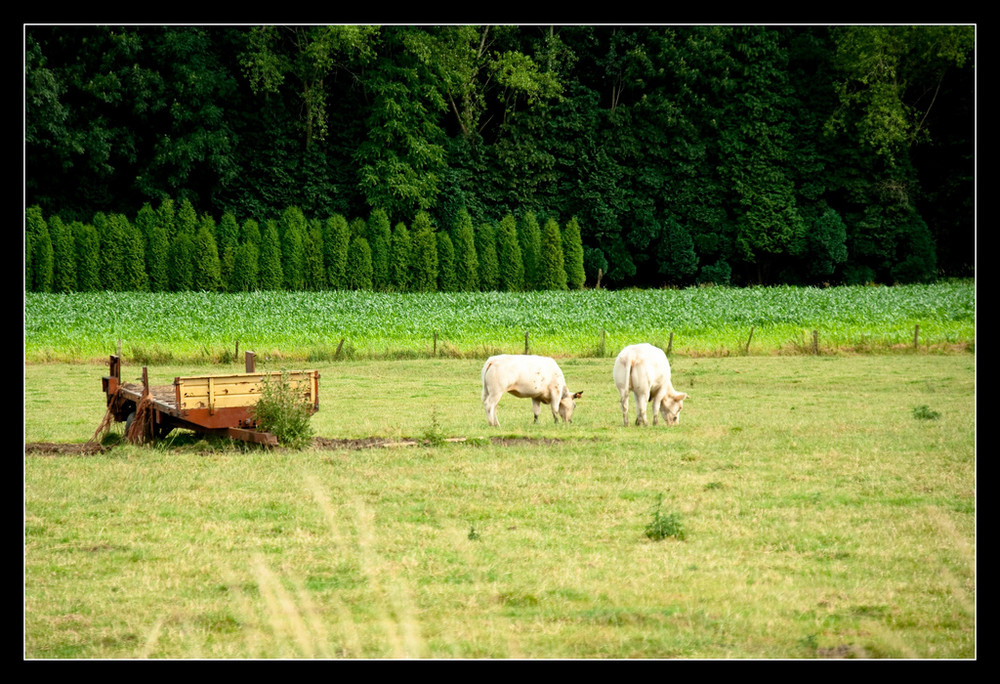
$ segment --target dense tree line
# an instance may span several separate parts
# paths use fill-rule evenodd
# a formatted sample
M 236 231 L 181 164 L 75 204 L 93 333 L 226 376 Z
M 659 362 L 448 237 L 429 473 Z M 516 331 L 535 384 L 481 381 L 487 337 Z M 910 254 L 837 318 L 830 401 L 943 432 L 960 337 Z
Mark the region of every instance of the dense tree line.
M 364 290 L 406 292 L 579 289 L 584 285 L 583 248 L 578 224 L 574 217 L 563 229 L 550 217 L 540 233 L 535 216 L 529 213 L 518 220 L 509 213 L 495 225 L 483 223 L 476 229 L 468 212 L 461 208 L 452 227 L 437 228 L 428 212 L 419 211 L 409 226 L 401 221 L 391 229 L 387 212 L 375 209 L 368 218 L 349 221 L 338 213 L 323 219 L 307 217 L 299 207 L 291 207 L 261 224 L 250 218 L 241 223 L 228 211 L 217 221 L 209 214 L 198 215 L 190 201 L 166 199 L 155 209 L 147 202 L 133 220 L 122 214 L 97 214 L 92 223 L 64 222 L 58 215 L 45 217 L 38 205 L 27 208 L 25 290 L 38 292 L 115 291 L 149 291 Z M 522 251 L 521 245 L 534 242 L 535 249 Z
M 225 289 L 333 287 L 411 290 L 579 287 L 588 284 L 653 286 L 716 283 L 912 282 L 972 273 L 974 261 L 974 31 L 969 26 L 233 26 L 27 26 L 25 30 L 25 114 L 26 286 L 32 289 Z

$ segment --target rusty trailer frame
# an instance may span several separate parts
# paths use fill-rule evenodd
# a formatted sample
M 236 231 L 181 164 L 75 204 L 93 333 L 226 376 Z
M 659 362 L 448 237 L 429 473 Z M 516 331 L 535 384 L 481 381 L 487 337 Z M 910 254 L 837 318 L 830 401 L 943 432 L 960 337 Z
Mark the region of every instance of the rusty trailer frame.
M 102 388 L 106 396 L 108 411 L 116 422 L 127 422 L 126 433 L 140 411 L 145 411 L 142 441 L 160 439 L 176 428 L 189 429 L 200 433 L 221 435 L 249 442 L 274 446 L 279 442 L 274 434 L 259 429 L 251 411 L 260 398 L 263 384 L 273 378 L 288 383 L 309 407 L 310 414 L 319 410 L 319 372 L 314 370 L 294 371 L 255 372 L 254 352 L 246 352 L 246 373 L 238 373 L 176 377 L 171 385 L 153 386 L 149 384 L 147 367 L 142 368 L 141 383 L 124 383 L 121 379 L 121 358 L 112 354 L 109 361 L 109 375 L 102 377 Z

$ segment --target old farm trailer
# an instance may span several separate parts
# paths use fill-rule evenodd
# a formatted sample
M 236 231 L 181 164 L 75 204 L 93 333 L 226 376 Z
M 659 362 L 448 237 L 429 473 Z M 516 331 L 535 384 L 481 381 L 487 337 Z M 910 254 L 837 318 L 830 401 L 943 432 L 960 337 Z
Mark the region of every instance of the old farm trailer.
M 101 379 L 106 397 L 109 415 L 117 422 L 126 421 L 126 436 L 133 441 L 144 441 L 162 438 L 175 428 L 189 429 L 201 433 L 222 435 L 254 443 L 277 445 L 275 434 L 259 430 L 251 411 L 260 398 L 265 383 L 276 380 L 285 383 L 308 405 L 311 414 L 319 409 L 318 389 L 319 374 L 316 370 L 296 371 L 255 372 L 253 352 L 246 352 L 246 373 L 176 377 L 171 385 L 149 386 L 147 368 L 143 366 L 141 383 L 123 383 L 121 379 L 121 361 L 118 355 L 110 355 L 109 374 Z M 136 430 L 130 429 L 137 422 Z

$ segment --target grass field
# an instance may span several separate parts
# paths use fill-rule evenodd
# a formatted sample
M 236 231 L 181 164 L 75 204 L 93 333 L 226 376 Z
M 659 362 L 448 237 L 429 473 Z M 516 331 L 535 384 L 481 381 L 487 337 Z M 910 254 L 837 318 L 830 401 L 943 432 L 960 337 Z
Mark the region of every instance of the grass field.
M 678 427 L 623 428 L 609 358 L 561 358 L 570 389 L 584 391 L 571 425 L 532 424 L 530 402 L 507 396 L 499 403 L 500 428 L 488 428 L 479 400 L 480 358 L 319 361 L 321 410 L 311 420 L 317 435 L 332 441 L 303 451 L 249 450 L 180 433 L 157 447 L 117 446 L 97 456 L 25 454 L 24 653 L 29 658 L 976 658 L 975 356 L 964 353 L 673 357 L 675 387 L 690 394 Z M 84 443 L 103 417 L 102 364 L 26 364 L 24 442 Z M 153 384 L 166 384 L 176 375 L 219 370 L 201 365 L 161 364 L 149 367 Z M 416 446 L 359 448 L 344 439 L 417 440 Z M 674 520 L 676 535 L 657 540 L 645 534 L 654 520 Z M 140 367 L 126 355 L 124 377 L 139 376 Z

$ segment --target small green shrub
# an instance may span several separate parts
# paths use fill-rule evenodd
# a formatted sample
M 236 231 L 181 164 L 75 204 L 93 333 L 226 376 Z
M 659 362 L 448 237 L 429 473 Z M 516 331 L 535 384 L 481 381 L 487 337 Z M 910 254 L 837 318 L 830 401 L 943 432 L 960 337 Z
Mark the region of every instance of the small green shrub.
M 919 420 L 935 420 L 940 417 L 940 413 L 931 409 L 926 405 L 922 405 L 913 408 L 913 417 Z
M 661 510 L 662 496 L 657 501 L 656 505 L 652 509 L 652 519 L 645 529 L 645 533 L 647 537 L 655 541 L 659 541 L 668 537 L 673 537 L 681 540 L 685 539 L 685 532 L 683 523 L 680 513 L 674 512 L 665 515 Z
M 301 448 L 310 442 L 313 432 L 310 422 L 311 414 L 310 407 L 294 390 L 283 375 L 273 375 L 265 378 L 262 386 L 260 399 L 251 412 L 259 429 L 274 434 L 281 445 L 291 448 Z

